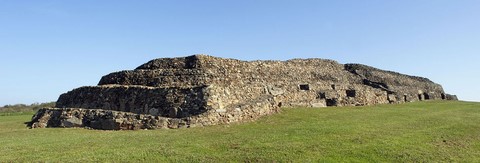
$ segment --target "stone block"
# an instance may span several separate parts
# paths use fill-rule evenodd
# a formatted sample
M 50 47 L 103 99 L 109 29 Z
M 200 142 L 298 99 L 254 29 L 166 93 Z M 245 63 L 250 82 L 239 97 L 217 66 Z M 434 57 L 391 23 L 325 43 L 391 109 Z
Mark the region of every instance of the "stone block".
M 458 99 L 456 95 L 446 94 L 446 99 L 448 100 L 452 100 L 457 101 Z
M 320 102 L 314 103 L 311 104 L 311 107 L 319 108 L 323 107 L 327 107 L 325 100 L 324 102 Z
M 70 128 L 73 127 L 83 127 L 83 120 L 78 118 L 74 116 L 72 117 L 71 117 L 67 119 L 62 120 L 62 122 L 61 126 L 64 127 Z

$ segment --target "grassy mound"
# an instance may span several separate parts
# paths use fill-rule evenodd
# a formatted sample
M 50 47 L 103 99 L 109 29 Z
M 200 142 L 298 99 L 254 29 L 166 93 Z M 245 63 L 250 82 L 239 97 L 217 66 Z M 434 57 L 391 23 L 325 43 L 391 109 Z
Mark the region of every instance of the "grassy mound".
M 85 161 L 127 161 L 214 162 L 234 161 L 239 162 L 256 162 L 289 161 L 303 162 L 332 161 L 389 162 L 447 162 L 480 162 L 480 103 L 447 101 L 429 101 L 395 105 L 385 105 L 361 107 L 303 108 L 285 108 L 281 113 L 263 118 L 258 121 L 250 123 L 172 130 L 126 131 L 104 131 L 68 128 L 28 129 L 22 123 L 30 120 L 33 114 L 16 114 L 0 117 L 0 160 L 9 162 L 38 161 L 52 161 L 57 162 L 72 161 L 76 162 Z

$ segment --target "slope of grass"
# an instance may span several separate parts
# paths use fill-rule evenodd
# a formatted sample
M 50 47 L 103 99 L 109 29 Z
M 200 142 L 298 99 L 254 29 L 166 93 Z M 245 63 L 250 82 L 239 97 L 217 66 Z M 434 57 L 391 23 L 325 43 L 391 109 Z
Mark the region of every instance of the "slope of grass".
M 480 103 L 443 101 L 430 101 L 395 105 L 385 105 L 362 107 L 304 108 L 285 108 L 281 113 L 263 118 L 255 122 L 240 124 L 213 126 L 209 127 L 170 130 L 128 131 L 104 131 L 68 128 L 27 129 L 22 123 L 30 120 L 31 116 L 22 114 L 0 117 L 0 161 L 14 162 L 33 161 L 73 162 L 88 161 L 117 162 L 121 161 L 218 162 L 230 161 L 239 162 L 258 162 L 287 161 L 304 162 L 331 161 L 392 162 L 480 162 Z

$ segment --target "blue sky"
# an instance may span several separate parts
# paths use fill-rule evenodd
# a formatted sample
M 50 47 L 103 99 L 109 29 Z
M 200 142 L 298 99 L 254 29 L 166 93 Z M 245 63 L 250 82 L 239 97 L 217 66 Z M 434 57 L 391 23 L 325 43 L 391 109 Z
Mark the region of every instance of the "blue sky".
M 96 84 L 102 76 L 112 72 L 134 68 L 143 63 L 155 58 L 184 56 L 194 54 L 204 54 L 246 60 L 256 60 L 263 59 L 284 60 L 294 58 L 320 58 L 333 59 L 343 63 L 360 63 L 408 74 L 426 77 L 442 85 L 447 92 L 457 94 L 462 100 L 480 101 L 480 63 L 480 1 L 476 0 L 364 0 L 312 1 L 290 0 L 252 0 L 232 1 L 228 0 L 216 1 L 203 0 L 163 1 L 159 0 L 127 1 L 116 0 L 108 1 L 89 0 L 57 1 L 0 0 L 0 105 L 11 104 L 56 101 L 59 95 L 77 87 Z

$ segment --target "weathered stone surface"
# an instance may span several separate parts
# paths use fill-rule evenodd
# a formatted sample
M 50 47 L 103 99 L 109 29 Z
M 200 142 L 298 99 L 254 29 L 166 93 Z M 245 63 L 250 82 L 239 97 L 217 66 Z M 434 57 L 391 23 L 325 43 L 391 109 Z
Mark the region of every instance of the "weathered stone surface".
M 62 121 L 61 122 L 61 126 L 69 128 L 70 127 L 82 127 L 83 125 L 83 120 L 77 117 L 73 116 L 71 117 L 64 117 L 66 118 Z
M 64 108 L 66 109 L 52 108 L 45 108 L 39 110 L 32 118 L 31 122 L 26 125 L 33 128 L 54 127 L 82 127 L 94 129 L 109 130 L 118 130 L 122 129 L 124 130 L 147 129 L 166 128 L 164 124 L 173 119 L 156 116 L 143 116 L 139 114 L 106 110 L 96 109 Z M 57 115 L 65 115 L 55 118 L 49 118 L 56 114 Z
M 445 99 L 448 100 L 458 100 L 457 96 L 456 95 L 446 94 L 444 95 L 446 96 Z
M 441 86 L 425 78 L 411 76 L 358 64 L 340 64 L 332 60 L 316 59 L 296 59 L 285 61 L 244 61 L 214 57 L 205 55 L 195 55 L 186 57 L 156 59 L 144 64 L 133 70 L 115 72 L 102 77 L 98 86 L 81 87 L 61 95 L 57 102 L 56 108 L 44 109 L 38 112 L 32 120 L 31 127 L 85 127 L 108 130 L 175 128 L 223 124 L 253 120 L 259 117 L 277 112 L 279 107 L 286 106 L 322 107 L 329 106 L 356 106 L 441 99 L 456 100 L 456 96 L 446 94 Z M 67 108 L 84 108 L 82 109 L 69 109 Z
M 321 99 L 323 100 L 318 100 L 313 102 L 311 105 L 311 107 L 318 108 L 323 107 L 327 107 L 326 100 L 327 99 Z
M 193 115 L 197 115 L 205 112 L 205 86 L 182 88 L 173 87 L 165 88 L 141 86 L 109 85 L 102 85 L 104 86 L 88 87 L 84 87 L 78 88 L 61 95 L 56 103 L 56 107 L 61 108 L 73 108 L 100 109 L 130 112 L 140 114 L 147 114 L 158 115 L 168 117 L 187 117 Z

